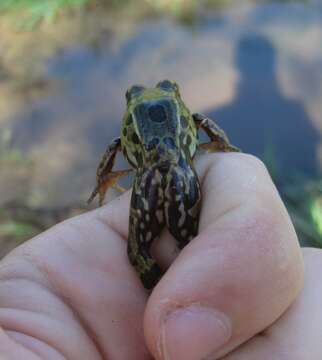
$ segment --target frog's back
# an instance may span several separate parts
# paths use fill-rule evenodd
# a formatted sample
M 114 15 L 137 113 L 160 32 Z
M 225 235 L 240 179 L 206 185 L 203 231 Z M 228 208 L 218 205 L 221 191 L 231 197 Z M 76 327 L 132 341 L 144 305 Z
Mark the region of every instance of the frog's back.
M 156 88 L 148 89 L 140 87 L 134 87 L 132 95 L 128 101 L 128 107 L 123 122 L 123 126 L 121 139 L 123 152 L 129 161 L 134 167 L 139 168 L 145 166 L 154 165 L 158 162 L 167 161 L 174 162 L 178 161 L 180 157 L 192 159 L 196 150 L 197 142 L 197 130 L 190 112 L 182 101 L 178 92 L 173 91 L 173 89 L 166 89 L 157 86 Z

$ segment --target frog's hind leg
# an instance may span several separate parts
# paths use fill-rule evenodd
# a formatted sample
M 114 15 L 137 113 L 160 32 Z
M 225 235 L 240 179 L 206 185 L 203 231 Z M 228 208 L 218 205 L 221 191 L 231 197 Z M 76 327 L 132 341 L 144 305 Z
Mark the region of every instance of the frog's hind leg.
M 96 176 L 96 186 L 87 202 L 91 203 L 98 193 L 99 197 L 99 205 L 102 205 L 107 191 L 111 187 L 115 187 L 120 190 L 117 183 L 118 179 L 122 176 L 128 175 L 132 170 L 128 170 L 112 171 L 114 165 L 115 159 L 117 152 L 121 150 L 121 142 L 120 138 L 115 138 L 112 142 L 107 148 L 98 166 Z
M 241 150 L 230 143 L 227 136 L 223 130 L 212 120 L 205 116 L 197 113 L 192 115 L 197 127 L 202 129 L 206 132 L 209 137 L 211 141 L 207 143 L 201 144 L 198 146 L 201 148 L 207 150 L 211 152 L 219 151 L 224 152 L 240 152 Z
M 130 262 L 135 268 L 143 284 L 146 289 L 152 289 L 159 280 L 163 273 L 160 267 L 152 257 L 150 253 L 150 249 L 153 241 L 161 232 L 164 226 L 163 201 L 163 196 L 160 184 L 160 175 L 157 170 L 153 169 L 141 173 L 137 173 L 134 183 L 131 201 L 128 246 L 128 254 Z
M 164 208 L 167 227 L 176 240 L 178 246 L 181 250 L 185 246 L 197 235 L 198 231 L 199 220 L 201 200 L 201 192 L 198 178 L 193 169 L 187 167 L 183 169 L 179 167 L 174 167 L 169 172 L 165 190 L 165 195 Z

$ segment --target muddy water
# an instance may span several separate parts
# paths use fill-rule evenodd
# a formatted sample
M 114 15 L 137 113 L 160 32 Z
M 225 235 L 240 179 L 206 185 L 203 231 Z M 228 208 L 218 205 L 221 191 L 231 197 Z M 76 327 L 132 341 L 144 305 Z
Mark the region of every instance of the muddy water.
M 293 172 L 311 174 L 320 171 L 322 164 L 321 146 L 322 118 L 322 6 L 317 3 L 310 6 L 298 4 L 280 4 L 235 6 L 222 12 L 204 14 L 194 26 L 188 27 L 164 19 L 144 21 L 136 24 L 126 36 L 103 37 L 92 46 L 83 46 L 80 42 L 66 45 L 64 49 L 44 62 L 40 85 L 44 81 L 46 90 L 40 90 L 41 95 L 28 97 L 19 108 L 15 106 L 15 94 L 9 93 L 8 103 L 12 104 L 0 122 L 0 126 L 11 129 L 13 146 L 18 147 L 34 164 L 29 174 L 27 197 L 33 204 L 50 206 L 62 205 L 85 200 L 92 186 L 97 162 L 109 141 L 119 134 L 121 120 L 125 105 L 124 95 L 126 88 L 134 83 L 140 83 L 151 86 L 163 78 L 175 79 L 180 85 L 183 98 L 192 111 L 205 113 L 215 117 L 235 143 L 245 151 L 262 157 L 269 148 L 274 153 L 283 176 Z M 3 195 L 12 184 L 4 183 L 1 190 Z M 23 91 L 19 96 L 28 96 Z

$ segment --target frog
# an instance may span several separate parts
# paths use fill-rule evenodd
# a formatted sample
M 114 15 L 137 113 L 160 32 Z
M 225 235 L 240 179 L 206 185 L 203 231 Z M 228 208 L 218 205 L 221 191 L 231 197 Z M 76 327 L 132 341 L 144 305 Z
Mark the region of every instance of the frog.
M 134 172 L 134 178 L 130 203 L 127 251 L 129 261 L 136 271 L 144 287 L 149 290 L 153 289 L 161 278 L 164 272 L 151 254 L 151 246 L 154 240 L 160 236 L 162 230 L 166 227 L 174 238 L 179 250 L 183 249 L 198 233 L 198 229 L 202 198 L 201 186 L 193 161 L 199 149 L 210 152 L 239 152 L 240 149 L 231 144 L 225 132 L 212 120 L 203 114 L 191 112 L 182 100 L 178 84 L 171 80 L 162 80 L 157 83 L 155 87 L 146 87 L 142 85 L 133 85 L 126 92 L 126 109 L 122 122 L 121 135 L 113 140 L 108 146 L 97 168 L 96 177 L 96 185 L 88 201 L 90 203 L 98 194 L 99 198 L 99 206 L 103 204 L 106 192 L 110 187 L 117 186 L 119 178 Z M 122 152 L 130 165 L 131 169 L 113 171 L 116 156 L 117 152 Z M 201 143 L 198 134 L 199 130 L 203 130 L 209 138 L 209 142 Z

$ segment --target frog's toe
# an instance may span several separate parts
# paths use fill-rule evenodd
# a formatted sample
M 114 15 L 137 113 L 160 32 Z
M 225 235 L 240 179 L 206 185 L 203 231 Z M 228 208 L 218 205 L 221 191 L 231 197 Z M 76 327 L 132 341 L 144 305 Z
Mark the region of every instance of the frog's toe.
M 140 274 L 140 276 L 143 286 L 148 290 L 149 290 L 153 289 L 163 275 L 163 272 L 159 266 L 155 263 L 154 263 L 151 268 L 143 273 Z

